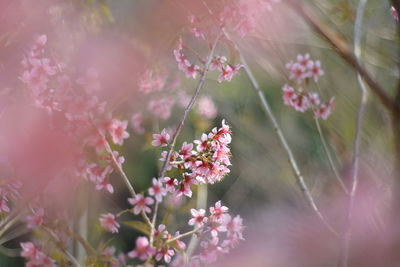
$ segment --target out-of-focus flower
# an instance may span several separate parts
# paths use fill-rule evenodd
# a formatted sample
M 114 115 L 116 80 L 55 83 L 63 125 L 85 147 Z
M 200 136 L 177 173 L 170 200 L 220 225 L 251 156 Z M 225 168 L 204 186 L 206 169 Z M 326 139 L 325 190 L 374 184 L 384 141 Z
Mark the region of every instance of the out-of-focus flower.
M 120 224 L 116 221 L 116 217 L 114 214 L 108 213 L 106 214 L 102 214 L 100 218 L 99 219 L 102 226 L 106 229 L 112 233 L 118 233 L 118 229 L 120 226 Z
M 153 204 L 154 202 L 154 200 L 153 199 L 149 197 L 145 197 L 141 194 L 136 194 L 135 198 L 129 198 L 128 201 L 130 204 L 134 206 L 133 212 L 137 215 L 138 214 L 142 212 L 149 213 L 151 212 L 151 210 L 148 206 Z
M 136 240 L 136 246 L 134 250 L 128 253 L 128 257 L 133 258 L 139 258 L 139 259 L 144 261 L 147 260 L 148 257 L 155 254 L 155 250 L 151 247 L 147 238 L 148 237 L 138 237 Z
M 191 225 L 195 225 L 196 227 L 200 227 L 207 223 L 208 219 L 205 215 L 206 211 L 203 209 L 195 210 L 197 209 L 191 209 L 190 211 L 193 217 L 193 218 L 189 220 L 188 224 Z

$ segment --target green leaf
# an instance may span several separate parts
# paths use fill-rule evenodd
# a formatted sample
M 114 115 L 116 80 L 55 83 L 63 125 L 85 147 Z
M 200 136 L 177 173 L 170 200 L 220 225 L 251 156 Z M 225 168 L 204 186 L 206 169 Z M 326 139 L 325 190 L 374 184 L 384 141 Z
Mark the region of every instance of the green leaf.
M 133 228 L 147 235 L 150 235 L 150 227 L 146 224 L 144 222 L 138 221 L 125 221 L 127 222 L 123 222 L 123 224 Z

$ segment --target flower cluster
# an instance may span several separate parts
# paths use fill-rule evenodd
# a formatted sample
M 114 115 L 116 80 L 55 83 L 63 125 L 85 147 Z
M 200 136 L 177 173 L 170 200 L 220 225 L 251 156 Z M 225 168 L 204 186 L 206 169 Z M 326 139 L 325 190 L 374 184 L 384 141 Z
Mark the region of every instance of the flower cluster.
M 100 220 L 101 226 L 108 230 L 109 232 L 114 233 L 118 233 L 118 228 L 119 230 L 120 224 L 116 221 L 116 217 L 115 215 L 111 213 L 106 213 L 108 214 L 102 214 L 99 220 Z
M 200 263 L 201 265 L 214 263 L 217 260 L 218 256 L 229 252 L 231 248 L 233 248 L 243 239 L 243 233 L 244 227 L 242 223 L 242 219 L 239 215 L 232 217 L 228 212 L 228 208 L 222 205 L 220 200 L 214 206 L 209 208 L 210 215 L 206 216 L 206 212 L 204 209 L 196 210 L 191 208 L 191 213 L 193 217 L 189 220 L 189 225 L 194 225 L 198 230 L 197 234 L 201 239 L 199 254 L 193 256 L 190 260 L 190 266 L 196 265 L 196 263 Z M 178 257 L 174 262 L 176 267 L 181 259 Z
M 230 128 L 223 119 L 221 128 L 215 128 L 208 134 L 203 133 L 200 140 L 196 140 L 192 143 L 183 142 L 180 151 L 173 151 L 170 158 L 168 169 L 177 168 L 182 174 L 182 179 L 179 183 L 176 179 L 165 177 L 164 180 L 169 191 L 175 192 L 179 195 L 185 195 L 190 197 L 192 194 L 190 187 L 191 184 L 200 183 L 205 183 L 212 184 L 221 180 L 229 171 L 228 166 L 230 166 L 230 152 L 229 145 L 231 141 Z M 152 135 L 154 139 L 152 143 L 155 146 L 166 146 L 170 137 L 166 130 L 163 130 L 161 134 Z M 161 160 L 165 162 L 168 152 L 163 150 Z
M 289 71 L 289 79 L 294 80 L 299 84 L 310 78 L 313 78 L 315 82 L 318 82 L 319 77 L 323 75 L 324 75 L 324 71 L 322 70 L 320 61 L 314 61 L 310 59 L 310 55 L 308 54 L 303 55 L 299 54 L 297 57 L 297 61 L 295 62 L 292 61 L 286 64 L 286 67 Z
M 101 88 L 97 72 L 93 69 L 87 70 L 84 76 L 76 79 L 74 84 L 72 78 L 62 71 L 66 66 L 62 63 L 55 63 L 45 56 L 45 46 L 47 42 L 47 35 L 40 35 L 23 60 L 22 65 L 24 69 L 21 79 L 27 86 L 37 106 L 43 108 L 52 114 L 57 113 L 61 114 L 65 119 L 65 129 L 71 139 L 71 143 L 76 145 L 76 155 L 85 155 L 84 147 L 88 147 L 97 153 L 96 162 L 86 161 L 83 156 L 79 156 L 75 172 L 79 174 L 96 185 L 96 189 L 100 190 L 104 189 L 111 193 L 114 191 L 112 186 L 108 180 L 109 175 L 113 172 L 114 167 L 113 156 L 117 159 L 118 165 L 124 162 L 124 157 L 119 157 L 115 150 L 112 157 L 107 148 L 108 144 L 107 138 L 117 145 L 123 145 L 124 140 L 130 136 L 127 130 L 127 126 L 128 122 L 112 118 L 111 114 L 105 111 L 106 103 L 101 101 L 93 94 Z M 78 88 L 83 90 L 76 90 Z
M 26 266 L 30 266 L 53 267 L 57 266 L 54 260 L 41 251 L 37 246 L 30 242 L 22 242 L 24 243 L 20 243 L 20 245 L 22 249 L 21 256 L 25 258 L 27 260 L 26 265 Z
M 273 3 L 279 3 L 281 0 L 246 0 L 244 1 L 233 1 L 234 3 L 230 5 L 226 5 L 225 7 L 219 15 L 219 19 L 222 26 L 230 29 L 230 30 L 239 34 L 239 36 L 244 37 L 250 33 L 254 32 L 258 21 L 261 15 L 266 11 L 271 11 Z
M 333 97 L 327 102 L 323 103 L 317 93 L 313 92 L 309 92 L 300 87 L 301 84 L 308 85 L 308 79 L 312 78 L 317 83 L 319 77 L 324 74 L 320 62 L 311 60 L 309 53 L 304 55 L 297 55 L 297 62 L 291 62 L 286 65 L 289 72 L 289 78 L 296 81 L 296 84 L 292 86 L 285 84 L 282 88 L 284 104 L 292 107 L 297 111 L 304 112 L 310 109 L 312 110 L 317 118 L 321 118 L 325 120 L 331 115 L 335 104 L 335 98 Z
M 212 70 L 218 70 L 220 73 L 218 77 L 218 82 L 231 81 L 233 77 L 237 74 L 242 66 L 241 64 L 231 64 L 227 62 L 227 58 L 223 56 L 213 56 L 209 69 Z M 204 70 L 200 67 L 198 65 L 192 64 L 190 62 L 183 52 L 185 47 L 182 42 L 182 40 L 180 40 L 179 44 L 177 49 L 173 51 L 176 60 L 178 64 L 178 68 L 184 72 L 187 78 L 196 78 L 198 74 L 201 74 Z M 201 64 L 205 62 L 204 59 L 200 59 Z

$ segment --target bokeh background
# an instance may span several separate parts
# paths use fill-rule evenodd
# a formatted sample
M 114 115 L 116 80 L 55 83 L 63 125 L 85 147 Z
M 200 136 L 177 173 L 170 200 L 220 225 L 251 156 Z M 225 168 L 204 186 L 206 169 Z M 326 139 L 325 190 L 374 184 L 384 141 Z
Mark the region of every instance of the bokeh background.
M 149 68 L 154 69 L 177 81 L 169 96 L 179 103 L 178 91 L 192 94 L 196 81 L 187 79 L 178 70 L 172 54 L 181 35 L 200 54 L 205 55 L 207 47 L 184 30 L 188 25 L 187 17 L 191 14 L 203 14 L 207 12 L 201 1 L 159 0 L 25 0 L 3 1 L 0 4 L 0 112 L 4 118 L 16 118 L 1 124 L 2 129 L 29 119 L 32 109 L 23 110 L 28 106 L 25 89 L 19 78 L 21 71 L 20 62 L 29 45 L 36 36 L 45 33 L 48 37 L 48 48 L 54 58 L 65 63 L 70 71 L 77 74 L 83 73 L 89 68 L 97 68 L 103 89 L 99 97 L 107 100 L 109 110 L 119 118 L 129 120 L 134 112 L 143 112 L 145 133 L 139 135 L 129 128 L 131 136 L 119 150 L 126 158 L 125 169 L 138 191 L 145 190 L 160 170 L 160 150 L 151 146 L 151 134 L 166 127 L 175 128 L 184 109 L 176 103 L 169 118 L 165 120 L 152 116 L 147 107 L 149 96 L 138 92 L 139 75 Z M 222 261 L 219 266 L 335 266 L 338 258 L 338 240 L 330 237 L 309 210 L 298 187 L 284 151 L 281 147 L 271 124 L 263 112 L 256 94 L 242 70 L 231 82 L 218 83 L 216 73 L 209 74 L 201 94 L 212 97 L 218 111 L 215 119 L 205 119 L 195 111 L 191 112 L 178 143 L 194 140 L 225 119 L 232 127 L 233 136 L 231 173 L 221 182 L 208 187 L 208 202 L 213 203 L 221 199 L 233 213 L 241 214 L 246 225 L 245 240 L 229 259 L 235 263 Z M 255 31 L 244 38 L 232 35 L 256 76 L 285 134 L 315 199 L 330 221 L 339 226 L 344 219 L 344 196 L 329 167 L 315 123 L 311 113 L 298 113 L 283 104 L 281 88 L 289 80 L 285 64 L 295 59 L 297 54 L 309 53 L 313 59 L 320 60 L 326 74 L 320 78 L 319 89 L 312 85 L 313 90 L 320 90 L 325 101 L 335 95 L 336 105 L 331 118 L 321 122 L 322 130 L 344 182 L 349 185 L 353 143 L 360 88 L 354 70 L 349 66 L 285 4 L 281 3 L 259 17 Z M 390 118 L 380 103 L 370 94 L 362 132 L 359 200 L 357 206 L 360 223 L 360 233 L 355 231 L 355 247 L 352 259 L 354 264 L 360 264 L 372 249 L 368 245 L 385 227 L 384 221 L 390 190 L 394 150 Z M 389 1 L 370 0 L 367 4 L 362 31 L 362 63 L 389 95 L 394 96 L 398 77 L 397 66 L 399 59 L 397 55 L 395 37 L 395 21 L 391 15 Z M 89 203 L 89 240 L 97 245 L 104 236 L 117 250 L 130 251 L 139 232 L 125 225 L 117 238 L 103 234 L 98 223 L 98 214 L 107 211 L 117 212 L 128 207 L 128 192 L 116 176 L 112 181 L 116 188 L 116 194 L 110 195 L 85 188 L 73 193 L 72 210 L 81 215 L 85 200 Z M 304 2 L 330 27 L 342 34 L 343 41 L 351 44 L 353 40 L 353 28 L 358 1 L 320 0 Z M 7 256 L 7 250 L 16 248 L 21 240 L 27 240 L 32 232 L 3 244 L 0 256 L 0 266 L 24 266 L 21 259 Z M 183 211 L 196 203 L 194 199 L 177 209 L 174 225 L 186 227 L 187 217 Z M 235 53 L 221 43 L 217 48 L 217 54 L 235 57 Z M 207 1 L 211 7 L 219 8 L 229 4 L 233 1 Z M 1 138 L 1 145 L 19 140 Z M 2 164 L 7 162 L 7 155 L 1 155 Z

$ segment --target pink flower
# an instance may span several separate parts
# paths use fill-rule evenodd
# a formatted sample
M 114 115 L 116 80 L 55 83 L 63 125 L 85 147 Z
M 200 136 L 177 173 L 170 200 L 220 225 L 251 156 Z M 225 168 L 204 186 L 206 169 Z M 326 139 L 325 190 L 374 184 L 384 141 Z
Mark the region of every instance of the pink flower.
M 297 54 L 297 63 L 305 68 L 311 69 L 312 65 L 313 65 L 313 61 L 310 59 L 310 55 L 308 53 L 304 55 L 299 54 L 298 56 Z
M 212 119 L 216 117 L 217 115 L 217 108 L 214 103 L 211 97 L 207 96 L 202 96 L 198 101 L 198 111 L 199 115 L 203 117 L 208 119 Z
M 328 118 L 331 114 L 335 105 L 335 99 L 333 96 L 328 103 L 324 103 L 319 106 L 315 111 L 315 115 L 317 118 L 321 118 L 324 120 L 328 119 Z
M 110 193 L 112 194 L 114 191 L 114 190 L 113 186 L 109 183 L 107 178 L 101 178 L 95 181 L 96 185 L 96 190 L 100 190 L 105 189 Z
M 285 105 L 289 105 L 291 106 L 293 105 L 293 101 L 292 101 L 296 93 L 295 92 L 294 88 L 286 84 L 285 84 L 282 89 L 283 93 L 283 100 Z
M 228 208 L 226 206 L 222 206 L 221 203 L 221 201 L 217 201 L 219 202 L 216 202 L 214 207 L 210 207 L 210 211 L 212 218 L 219 220 L 228 212 Z
M 116 216 L 110 213 L 106 213 L 108 214 L 102 214 L 100 218 L 99 219 L 102 226 L 103 227 L 112 233 L 118 233 L 118 229 L 120 226 L 120 225 L 116 220 Z
M 233 218 L 229 215 L 226 215 L 224 218 L 224 225 L 226 226 L 228 233 L 228 237 L 231 236 L 235 237 L 235 238 L 243 240 L 243 229 L 244 231 L 243 221 L 239 214 L 237 216 Z
M 171 192 L 175 192 L 175 186 L 179 185 L 178 184 L 178 180 L 177 179 L 173 179 L 169 177 L 164 177 L 164 181 L 166 188 L 167 191 Z
M 147 70 L 142 77 L 139 83 L 139 91 L 140 91 L 145 94 L 149 94 L 149 93 L 157 91 L 161 91 L 164 87 L 166 82 L 166 77 L 159 75 L 155 75 L 152 70 Z
M 123 144 L 123 140 L 129 137 L 129 133 L 126 131 L 128 122 L 126 120 L 124 121 L 113 119 L 112 122 L 110 129 L 110 134 L 114 143 L 117 144 L 121 145 Z
M 218 78 L 218 82 L 227 81 L 231 81 L 232 77 L 237 74 L 242 66 L 243 65 L 236 65 L 236 66 L 228 64 L 227 66 L 223 67 L 220 74 Z
M 163 258 L 166 263 L 170 263 L 172 258 L 175 254 L 175 251 L 168 246 L 169 247 L 163 248 L 159 248 L 157 251 L 157 253 L 155 258 L 158 262 L 159 261 Z
M 34 212 L 33 216 L 28 216 L 27 219 L 28 224 L 27 227 L 32 229 L 42 225 L 44 221 L 44 209 L 42 208 L 40 208 L 35 211 Z
M 152 248 L 151 248 L 148 240 L 147 237 L 138 237 L 136 240 L 136 248 L 132 251 L 128 253 L 128 257 L 133 258 L 138 258 L 143 261 L 147 260 L 148 257 L 155 254 L 155 250 Z
M 310 76 L 313 77 L 314 81 L 317 82 L 320 76 L 324 75 L 324 71 L 321 69 L 321 65 L 320 61 L 316 60 L 318 61 L 312 62 L 312 63 L 309 69 L 310 69 Z
M 184 195 L 190 198 L 192 196 L 192 192 L 190 186 L 184 183 L 181 183 L 176 191 L 176 195 L 179 197 L 182 197 L 180 196 Z
M 37 258 L 39 251 L 39 249 L 31 242 L 21 242 L 20 245 L 22 249 L 21 254 L 22 257 L 26 258 L 33 259 Z
M 167 146 L 170 139 L 170 135 L 168 133 L 166 129 L 163 129 L 161 133 L 159 134 L 153 134 L 153 138 L 152 145 L 155 146 L 159 146 L 163 147 Z
M 210 70 L 214 70 L 216 69 L 222 72 L 223 64 L 226 63 L 227 60 L 226 57 L 222 56 L 215 56 L 212 60 L 210 66 Z
M 189 220 L 188 224 L 190 225 L 194 225 L 197 227 L 202 227 L 206 222 L 207 224 L 208 219 L 205 215 L 205 212 L 207 212 L 203 209 L 195 210 L 197 209 L 191 209 L 190 211 L 193 217 L 193 218 Z
M 152 182 L 153 186 L 148 189 L 149 195 L 153 196 L 158 202 L 162 202 L 162 198 L 167 194 L 167 190 L 163 187 L 163 185 L 161 181 L 155 178 L 153 178 Z
M 148 109 L 156 116 L 159 117 L 164 120 L 169 118 L 171 114 L 171 110 L 174 104 L 174 99 L 166 97 L 164 97 L 159 99 L 153 100 L 151 100 L 148 105 Z
M 182 158 L 184 160 L 188 159 L 192 155 L 193 145 L 194 144 L 185 142 L 182 144 L 181 151 L 180 149 L 179 154 Z
M 151 212 L 151 210 L 148 206 L 148 205 L 152 205 L 154 202 L 154 200 L 153 199 L 149 197 L 145 197 L 141 194 L 136 194 L 135 198 L 129 198 L 128 201 L 130 204 L 134 206 L 133 212 L 137 215 L 138 214 L 142 212 L 149 213 Z
M 185 76 L 188 78 L 193 78 L 194 80 L 197 76 L 197 75 L 200 71 L 200 67 L 198 65 L 192 64 L 190 65 L 185 67 L 183 70 L 185 72 Z
M 142 125 L 143 119 L 142 113 L 138 112 L 136 113 L 134 113 L 131 118 L 131 123 L 132 127 L 136 133 L 141 134 L 143 134 L 145 130 Z
M 309 73 L 307 72 L 307 68 L 302 65 L 299 64 L 299 63 L 295 63 L 289 66 L 289 69 L 290 73 L 289 74 L 289 79 L 294 80 L 296 80 L 297 83 L 301 83 L 302 81 L 308 77 L 309 77 Z

